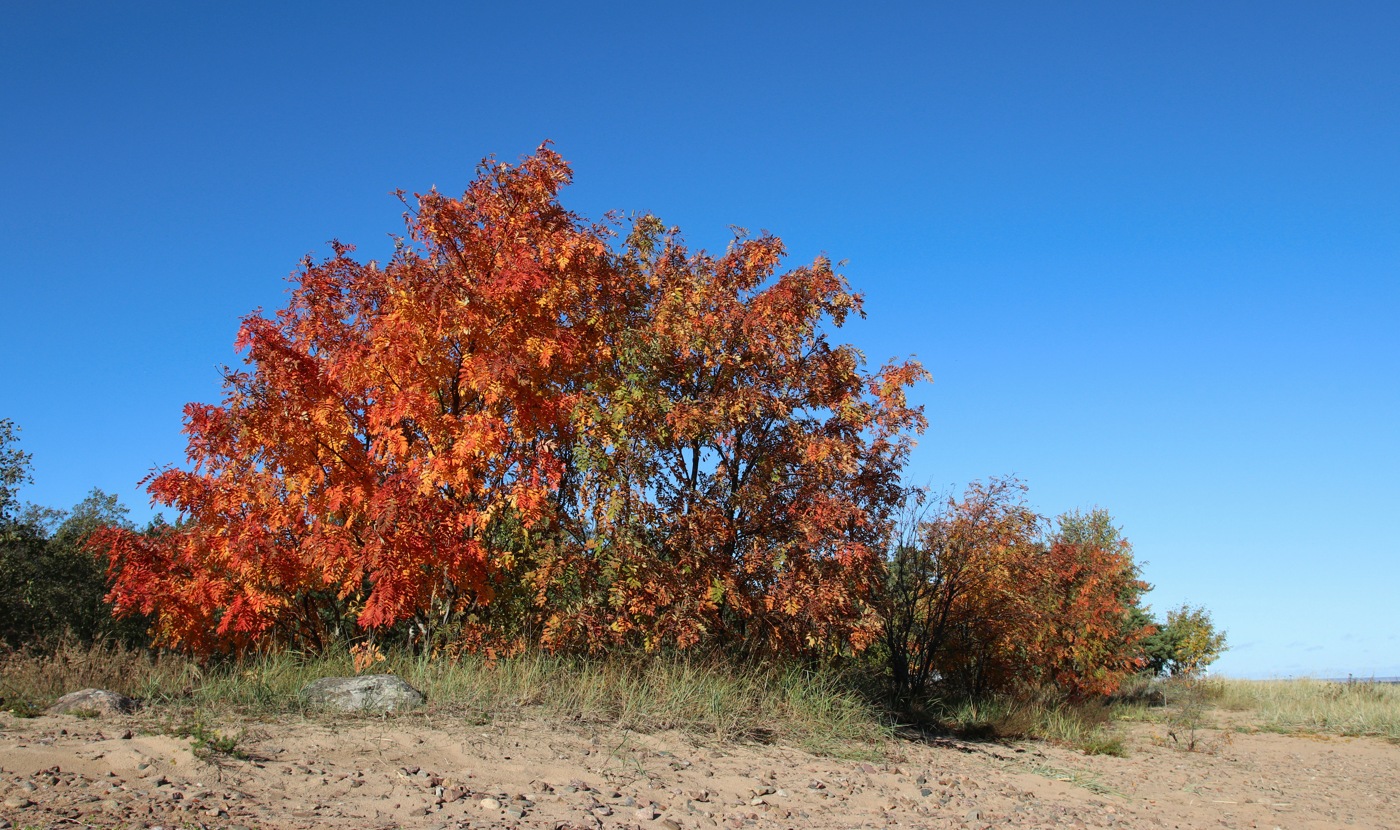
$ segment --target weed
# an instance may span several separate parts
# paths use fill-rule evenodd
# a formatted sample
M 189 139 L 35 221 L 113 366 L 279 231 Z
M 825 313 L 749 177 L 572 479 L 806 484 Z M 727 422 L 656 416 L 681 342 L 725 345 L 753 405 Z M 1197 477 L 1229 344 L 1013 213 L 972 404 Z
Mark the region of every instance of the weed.
M 249 756 L 238 746 L 243 737 L 241 733 L 237 735 L 224 734 L 206 725 L 201 718 L 171 728 L 167 733 L 174 737 L 191 739 L 193 753 L 198 757 L 221 756 L 245 761 Z
M 1121 737 L 1102 731 L 1091 734 L 1075 746 L 1088 755 L 1107 755 L 1117 757 L 1127 757 L 1127 749 Z

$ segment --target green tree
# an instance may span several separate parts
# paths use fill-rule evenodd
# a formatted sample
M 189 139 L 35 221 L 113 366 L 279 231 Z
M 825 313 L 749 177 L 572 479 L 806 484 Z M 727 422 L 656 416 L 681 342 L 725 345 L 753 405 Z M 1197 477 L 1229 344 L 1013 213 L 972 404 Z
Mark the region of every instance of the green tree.
M 0 639 L 14 646 L 37 643 L 67 634 L 87 643 L 107 639 L 118 639 L 133 645 L 143 641 L 144 621 L 115 621 L 105 600 L 107 585 L 105 569 L 98 558 L 87 549 L 88 539 L 101 527 L 131 528 L 126 509 L 116 497 L 95 489 L 69 512 L 29 506 L 18 518 L 10 522 L 6 536 L 0 543 L 0 584 L 7 586 L 0 603 Z
M 31 456 L 17 448 L 18 428 L 9 419 L 0 419 L 0 586 L 0 641 L 14 647 L 37 644 L 67 634 L 87 643 L 105 639 L 119 639 L 131 645 L 144 642 L 145 620 L 115 621 L 105 600 L 107 586 L 105 569 L 97 557 L 86 549 L 92 533 L 103 527 L 131 528 L 126 509 L 116 497 L 95 489 L 69 512 L 30 504 L 21 507 L 16 495 L 21 485 L 31 480 Z
M 19 428 L 9 419 L 0 419 L 0 534 L 18 522 L 16 493 L 21 485 L 31 480 L 30 473 L 31 457 L 17 448 Z
M 1218 658 L 1227 648 L 1225 632 L 1216 630 L 1210 614 L 1204 607 L 1193 607 L 1184 602 L 1179 608 L 1168 611 L 1165 624 L 1157 624 L 1157 631 L 1144 640 L 1144 650 L 1148 669 L 1157 675 L 1168 675 L 1176 677 L 1192 677 L 1197 675 Z

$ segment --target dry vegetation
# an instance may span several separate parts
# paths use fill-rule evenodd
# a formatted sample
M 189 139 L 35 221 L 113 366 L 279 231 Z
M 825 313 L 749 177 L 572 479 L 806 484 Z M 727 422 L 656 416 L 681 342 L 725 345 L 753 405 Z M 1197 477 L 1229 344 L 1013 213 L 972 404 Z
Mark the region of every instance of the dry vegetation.
M 880 742 L 892 734 L 887 722 L 839 673 L 806 671 L 796 666 L 736 669 L 734 665 L 675 658 L 589 660 L 536 653 L 492 661 L 471 655 L 454 661 L 392 654 L 370 671 L 399 675 L 426 694 L 432 711 L 463 716 L 471 722 L 486 723 L 528 714 L 554 721 L 598 723 L 642 731 L 677 730 L 716 741 L 783 741 L 819 752 L 840 754 Z M 0 660 L 0 708 L 33 715 L 66 692 L 94 686 L 120 692 L 179 717 L 208 721 L 268 719 L 290 713 L 307 714 L 298 691 L 314 678 L 354 674 L 349 655 L 308 657 L 285 652 L 203 665 L 186 657 L 125 649 L 67 646 L 47 654 L 14 652 Z
M 1400 685 L 1312 680 L 1137 679 L 1111 699 L 1071 704 L 1059 697 L 994 696 L 970 700 L 930 701 L 921 710 L 890 710 L 878 696 L 878 687 L 828 665 L 818 672 L 795 665 L 744 668 L 686 657 L 592 660 L 535 653 L 493 661 L 473 656 L 450 661 L 393 653 L 370 671 L 400 675 L 428 696 L 431 711 L 459 715 L 479 724 L 532 715 L 554 721 L 602 724 L 646 732 L 676 729 L 703 740 L 781 742 L 826 755 L 871 754 L 899 735 L 951 734 L 970 739 L 1040 739 L 1096 754 L 1125 755 L 1120 723 L 1145 722 L 1168 728 L 1185 749 L 1195 749 L 1188 735 L 1194 731 L 1258 731 L 1376 737 L 1400 743 Z M 37 714 L 63 693 L 83 688 L 106 688 L 144 701 L 150 709 L 212 722 L 270 719 L 288 714 L 308 715 L 298 692 L 311 679 L 355 673 L 349 654 L 310 657 L 286 652 L 204 664 L 183 656 L 123 648 L 68 645 L 45 653 L 17 651 L 0 656 L 0 708 L 22 715 Z

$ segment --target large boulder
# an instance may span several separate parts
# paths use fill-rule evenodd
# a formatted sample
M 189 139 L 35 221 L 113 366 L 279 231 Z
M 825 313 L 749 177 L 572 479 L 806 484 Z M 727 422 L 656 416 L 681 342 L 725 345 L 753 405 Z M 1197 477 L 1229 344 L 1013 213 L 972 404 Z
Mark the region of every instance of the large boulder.
M 137 709 L 136 701 L 112 691 L 90 688 L 67 694 L 58 699 L 47 711 L 51 714 L 71 714 L 81 716 L 109 716 L 131 714 Z
M 333 677 L 321 678 L 306 685 L 300 693 L 308 704 L 349 712 L 386 712 L 399 711 L 416 707 L 424 703 L 425 696 L 396 675 L 363 675 L 351 677 Z

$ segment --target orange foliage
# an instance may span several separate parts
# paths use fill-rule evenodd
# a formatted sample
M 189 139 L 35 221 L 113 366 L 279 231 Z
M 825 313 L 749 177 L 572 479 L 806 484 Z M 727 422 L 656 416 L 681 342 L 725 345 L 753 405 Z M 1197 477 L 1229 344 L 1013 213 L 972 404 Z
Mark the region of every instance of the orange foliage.
M 560 207 L 556 196 L 572 175 L 560 156 L 544 147 L 515 166 L 486 163 L 461 199 L 421 194 L 390 263 L 357 262 L 350 246 L 335 243 L 333 258 L 302 264 L 285 310 L 245 318 L 237 340 L 247 368 L 226 373 L 223 404 L 186 406 L 189 468 L 160 471 L 148 483 L 154 501 L 177 508 L 182 522 L 156 537 L 108 530 L 95 543 L 109 555 L 117 611 L 155 613 L 160 640 L 201 652 L 241 647 L 270 638 L 319 645 L 362 629 L 404 628 L 415 637 L 450 634 L 462 648 L 592 648 L 728 642 L 759 651 L 793 651 L 868 641 L 877 629 L 863 602 L 878 568 L 882 535 L 900 493 L 899 474 L 922 418 L 903 393 L 925 373 L 912 361 L 868 372 L 854 347 L 829 344 L 823 329 L 860 310 L 860 300 L 826 260 L 779 274 L 783 245 L 774 237 L 738 238 L 721 257 L 687 251 L 675 232 L 644 216 L 618 251 L 610 227 L 589 224 Z
M 1118 538 L 1095 538 L 1081 533 L 1071 540 L 1062 531 L 1046 538 L 1043 519 L 1022 502 L 1025 487 L 1013 479 L 971 484 L 961 501 L 950 499 L 945 509 L 918 524 L 915 535 L 893 551 L 880 607 L 892 677 L 901 693 L 917 692 L 937 682 L 952 690 L 969 695 L 1052 687 L 1072 697 L 1109 693 L 1140 664 L 1138 641 L 1147 631 L 1132 629 L 1129 613 L 1147 586 L 1139 580 L 1129 545 Z M 1083 518 L 1071 515 L 1060 519 L 1062 524 Z

